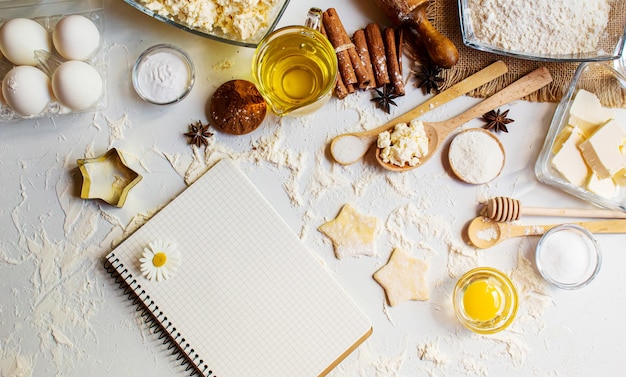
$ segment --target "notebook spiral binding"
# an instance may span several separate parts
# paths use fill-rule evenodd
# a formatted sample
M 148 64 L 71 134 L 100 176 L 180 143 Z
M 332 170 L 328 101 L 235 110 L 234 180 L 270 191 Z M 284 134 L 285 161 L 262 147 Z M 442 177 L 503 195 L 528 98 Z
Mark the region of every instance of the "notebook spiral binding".
M 130 300 L 140 314 L 150 331 L 158 335 L 158 340 L 162 340 L 162 344 L 167 346 L 167 351 L 171 351 L 171 355 L 176 357 L 176 361 L 180 361 L 180 365 L 185 367 L 185 372 L 190 372 L 189 377 L 196 376 L 213 377 L 217 377 L 209 368 L 195 351 L 186 341 L 167 318 L 145 291 L 141 289 L 141 285 L 124 265 L 112 253 L 109 258 L 104 260 L 104 267 L 108 274 L 115 278 L 114 282 L 123 290 L 123 294 Z

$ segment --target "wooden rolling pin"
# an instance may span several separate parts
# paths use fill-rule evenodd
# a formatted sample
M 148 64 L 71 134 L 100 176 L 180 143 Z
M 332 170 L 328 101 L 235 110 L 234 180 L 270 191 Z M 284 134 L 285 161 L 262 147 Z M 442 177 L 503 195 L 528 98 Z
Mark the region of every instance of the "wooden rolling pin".
M 584 209 L 562 208 L 523 207 L 522 208 L 520 201 L 509 197 L 495 197 L 489 199 L 485 204 L 483 211 L 484 216 L 498 222 L 504 222 L 518 220 L 522 214 L 527 215 L 544 216 L 567 217 L 594 218 L 602 218 L 611 219 L 626 218 L 626 212 L 617 210 L 599 209 Z
M 403 25 L 407 25 L 414 28 L 419 36 L 433 62 L 439 66 L 445 68 L 449 68 L 456 64 L 459 58 L 458 50 L 451 40 L 439 33 L 428 20 L 426 16 L 426 10 L 429 0 L 375 0 L 377 4 L 386 14 L 389 19 L 397 26 Z

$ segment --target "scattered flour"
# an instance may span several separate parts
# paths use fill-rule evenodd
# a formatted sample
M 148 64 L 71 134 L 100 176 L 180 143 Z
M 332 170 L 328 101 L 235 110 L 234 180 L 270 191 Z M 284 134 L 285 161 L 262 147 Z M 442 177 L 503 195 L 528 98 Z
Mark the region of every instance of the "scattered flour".
M 447 364 L 450 360 L 450 357 L 444 353 L 439 349 L 439 344 L 436 340 L 428 343 L 418 345 L 417 348 L 418 357 L 422 360 L 431 362 L 437 365 Z
M 8 377 L 28 377 L 32 376 L 34 363 L 32 357 L 16 353 L 12 355 L 6 355 L 6 351 L 4 354 L 0 356 L 0 375 Z
M 591 52 L 597 49 L 599 39 L 607 26 L 610 9 L 609 0 L 528 0 L 524 1 L 510 0 L 469 0 L 470 16 L 475 35 L 480 40 L 507 50 L 536 54 L 551 55 L 574 54 Z
M 484 376 L 485 377 L 489 375 L 487 367 L 473 358 L 466 358 L 461 359 L 461 364 L 463 368 L 466 375 Z
M 361 376 L 384 377 L 397 377 L 402 376 L 401 372 L 401 368 L 406 358 L 406 349 L 401 353 L 394 356 L 382 355 L 372 348 L 371 342 L 366 341 L 355 351 L 356 355 L 352 355 L 331 372 L 330 376 L 335 377 L 348 377 Z
M 114 120 L 105 117 L 109 130 L 109 149 L 113 147 L 116 140 L 124 139 L 124 129 L 129 129 L 132 125 L 126 113 L 120 119 Z

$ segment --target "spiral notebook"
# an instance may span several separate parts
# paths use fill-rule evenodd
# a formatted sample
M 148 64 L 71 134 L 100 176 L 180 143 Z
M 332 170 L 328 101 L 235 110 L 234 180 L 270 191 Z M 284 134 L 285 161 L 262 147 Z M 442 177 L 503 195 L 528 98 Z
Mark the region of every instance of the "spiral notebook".
M 332 277 L 232 160 L 222 160 L 213 167 L 106 256 L 105 266 L 146 317 L 146 323 L 162 335 L 191 371 L 203 376 L 222 377 L 309 377 L 326 375 L 373 332 L 369 319 Z M 182 263 L 173 277 L 164 281 L 149 281 L 141 275 L 139 261 L 144 247 L 156 240 L 175 243 L 182 256 Z

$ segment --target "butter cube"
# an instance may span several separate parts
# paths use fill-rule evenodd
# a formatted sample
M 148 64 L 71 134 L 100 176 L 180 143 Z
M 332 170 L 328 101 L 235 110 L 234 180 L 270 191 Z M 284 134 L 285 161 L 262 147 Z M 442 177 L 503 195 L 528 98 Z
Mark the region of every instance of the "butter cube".
M 581 88 L 576 94 L 570 109 L 570 115 L 575 117 L 574 119 L 582 121 L 592 125 L 600 125 L 615 117 L 614 111 L 603 107 L 600 101 L 596 95 Z M 587 127 L 583 127 L 585 130 Z
M 586 141 L 580 143 L 579 148 L 585 160 L 591 169 L 597 174 L 599 178 L 608 178 L 614 175 L 618 171 L 626 166 L 626 159 L 621 150 L 626 134 L 620 125 L 615 120 L 611 120 L 593 133 Z
M 578 147 L 580 143 L 584 141 L 584 134 L 578 127 L 573 127 L 569 136 L 563 143 L 559 150 L 552 159 L 552 163 L 555 169 L 569 182 L 577 186 L 583 187 L 586 183 L 590 172 L 584 160 Z
M 557 153 L 559 152 L 563 145 L 570 136 L 574 127 L 570 125 L 566 125 L 556 137 L 552 147 L 552 153 L 556 154 Z
M 609 120 L 609 118 L 599 124 L 592 123 L 579 118 L 573 115 L 571 115 L 568 121 L 568 125 L 572 127 L 578 127 L 584 133 L 587 138 L 594 133 L 599 127 L 602 124 Z
M 587 189 L 592 192 L 597 194 L 605 198 L 610 199 L 614 197 L 616 193 L 617 187 L 612 177 L 602 179 L 595 174 L 591 174 L 587 183 Z
M 626 167 L 624 168 L 623 168 L 613 175 L 613 179 L 617 186 L 626 186 Z

